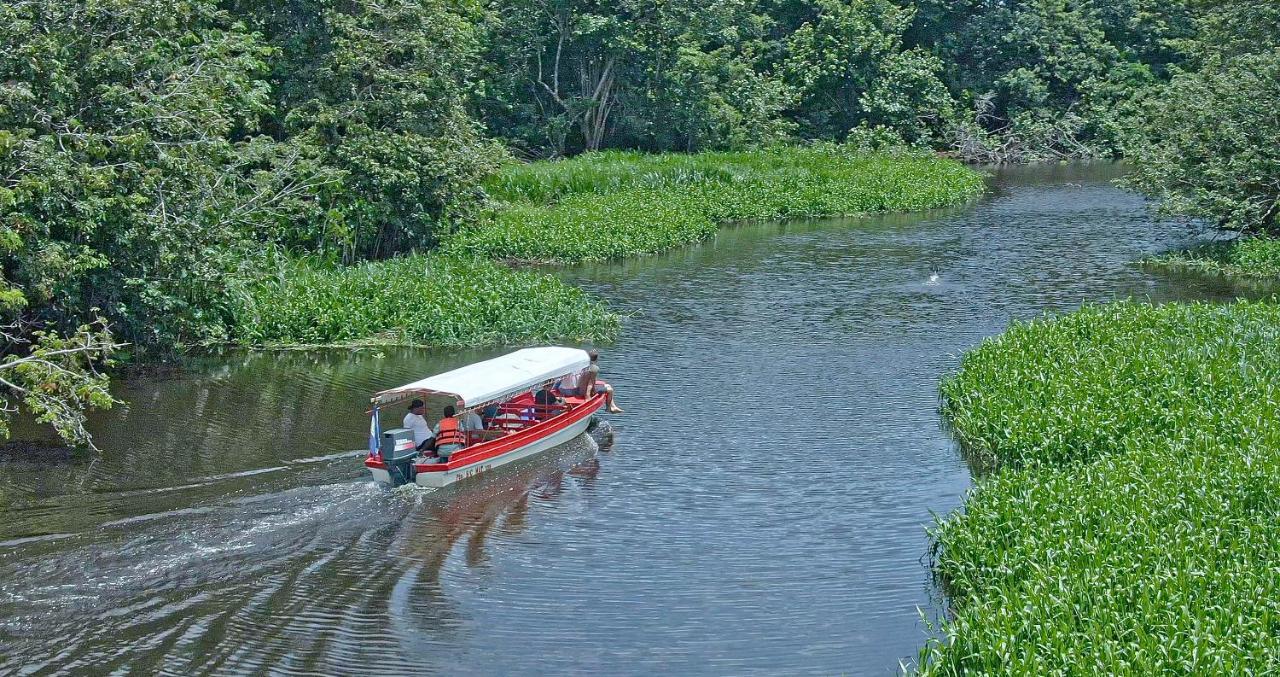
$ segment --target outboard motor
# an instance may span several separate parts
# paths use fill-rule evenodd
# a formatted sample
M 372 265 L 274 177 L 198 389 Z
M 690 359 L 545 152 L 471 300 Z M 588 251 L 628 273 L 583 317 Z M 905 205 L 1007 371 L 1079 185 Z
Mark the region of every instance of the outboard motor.
M 380 443 L 380 452 L 383 463 L 386 465 L 393 487 L 413 482 L 416 474 L 414 463 L 417 456 L 416 446 L 413 433 L 410 429 L 394 428 L 382 432 Z

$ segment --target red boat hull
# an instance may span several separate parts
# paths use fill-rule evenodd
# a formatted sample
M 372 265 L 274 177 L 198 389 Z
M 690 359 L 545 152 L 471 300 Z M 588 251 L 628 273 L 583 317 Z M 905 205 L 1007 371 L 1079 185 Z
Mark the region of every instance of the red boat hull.
M 439 487 L 486 472 L 501 465 L 536 454 L 566 442 L 585 432 L 592 416 L 604 406 L 605 398 L 604 394 L 597 394 L 585 400 L 578 398 L 565 398 L 569 408 L 564 412 L 498 438 L 482 442 L 454 452 L 447 463 L 431 462 L 415 463 L 416 483 L 427 487 Z M 364 463 L 377 481 L 391 483 L 386 465 L 377 456 L 369 456 Z

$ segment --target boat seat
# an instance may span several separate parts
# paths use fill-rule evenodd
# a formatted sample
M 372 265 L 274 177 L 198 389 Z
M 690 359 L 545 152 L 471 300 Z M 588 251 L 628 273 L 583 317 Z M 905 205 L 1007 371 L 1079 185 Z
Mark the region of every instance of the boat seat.
M 513 408 L 505 410 L 500 409 L 497 415 L 489 421 L 487 429 L 492 430 L 502 430 L 510 432 L 515 432 L 524 429 L 535 422 L 522 418 L 520 408 Z

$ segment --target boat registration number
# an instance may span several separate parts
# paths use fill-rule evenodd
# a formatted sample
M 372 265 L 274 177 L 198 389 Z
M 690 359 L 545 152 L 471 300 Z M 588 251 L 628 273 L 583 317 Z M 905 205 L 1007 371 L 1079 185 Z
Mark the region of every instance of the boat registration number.
M 457 479 L 465 479 L 487 471 L 491 468 L 491 464 L 484 464 L 462 470 L 457 476 Z

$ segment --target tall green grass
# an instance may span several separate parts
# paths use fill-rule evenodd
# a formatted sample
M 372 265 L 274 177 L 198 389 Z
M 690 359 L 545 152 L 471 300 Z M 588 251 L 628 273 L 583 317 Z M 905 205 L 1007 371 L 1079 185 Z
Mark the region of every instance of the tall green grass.
M 619 327 L 619 317 L 609 312 L 601 302 L 549 275 L 507 268 L 488 261 L 436 255 L 420 255 L 341 268 L 305 261 L 287 261 L 276 275 L 253 284 L 237 310 L 235 339 L 253 346 L 316 345 L 367 343 L 427 345 L 448 347 L 514 344 L 559 340 L 606 340 L 614 337 Z
M 954 617 L 944 624 L 944 637 L 923 650 L 919 670 L 925 674 L 1261 674 L 1280 670 L 1280 367 L 1280 305 L 1240 301 L 1226 306 L 1121 303 L 1085 308 L 1062 317 L 1020 323 L 966 355 L 958 373 L 943 384 L 944 408 L 968 452 L 997 469 L 979 482 L 961 511 L 941 521 L 934 529 L 936 570 L 953 603 Z
M 446 245 L 452 250 L 501 259 L 566 263 L 650 254 L 707 239 L 726 221 L 916 211 L 962 204 L 983 192 L 982 176 L 955 162 L 925 155 L 865 156 L 845 147 L 832 145 L 742 152 L 649 155 L 616 151 L 584 155 L 570 160 L 509 166 L 488 181 L 486 189 L 501 204 L 477 224 L 462 230 Z
M 1190 250 L 1171 253 L 1151 258 L 1145 262 L 1149 265 L 1196 271 L 1233 277 L 1260 278 L 1280 278 L 1280 237 L 1259 236 L 1255 237 L 1245 237 L 1227 242 L 1210 244 Z

